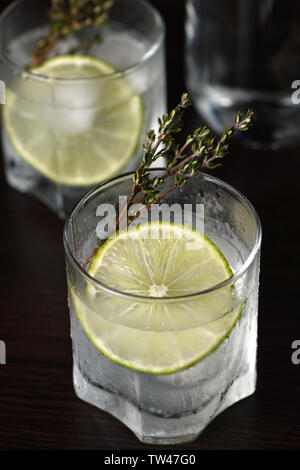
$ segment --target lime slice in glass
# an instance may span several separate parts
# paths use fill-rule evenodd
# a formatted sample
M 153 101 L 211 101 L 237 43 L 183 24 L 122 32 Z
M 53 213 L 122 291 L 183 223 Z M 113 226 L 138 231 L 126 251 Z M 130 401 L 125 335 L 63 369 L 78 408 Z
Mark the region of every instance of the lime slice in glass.
M 24 79 L 24 90 L 8 91 L 4 115 L 5 128 L 13 146 L 22 159 L 50 180 L 61 184 L 73 186 L 90 186 L 113 176 L 126 167 L 135 153 L 140 138 L 143 125 L 143 106 L 141 97 L 134 93 L 128 81 L 110 65 L 98 59 L 87 56 L 68 55 L 55 57 L 44 62 L 41 66 L 35 68 L 30 71 L 40 76 L 41 80 Z
M 113 289 L 143 297 L 130 299 L 107 293 L 89 283 L 83 294 L 79 296 L 71 287 L 70 294 L 80 322 L 86 334 L 92 342 L 101 352 L 112 360 L 131 369 L 154 374 L 165 374 L 184 369 L 201 360 L 217 348 L 220 343 L 230 334 L 241 314 L 242 306 L 236 306 L 232 284 L 224 286 L 210 292 L 185 298 L 175 298 L 212 288 L 230 277 L 232 273 L 228 263 L 222 253 L 210 239 L 189 227 L 165 222 L 152 222 L 139 225 L 138 231 L 134 228 L 119 232 L 116 237 L 108 240 L 100 247 L 89 268 L 89 275 Z

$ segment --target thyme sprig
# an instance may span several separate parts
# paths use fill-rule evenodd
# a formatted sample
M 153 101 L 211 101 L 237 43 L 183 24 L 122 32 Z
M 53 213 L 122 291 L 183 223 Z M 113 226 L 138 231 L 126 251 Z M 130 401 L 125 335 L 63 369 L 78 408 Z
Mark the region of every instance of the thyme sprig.
M 87 27 L 93 26 L 98 29 L 108 20 L 108 11 L 111 7 L 114 0 L 52 0 L 48 15 L 50 22 L 50 28 L 48 34 L 39 41 L 36 49 L 31 58 L 30 68 L 40 65 L 49 55 L 58 41 L 67 37 Z M 102 39 L 98 30 L 92 39 L 83 41 L 81 45 L 76 49 L 71 50 L 70 53 L 81 52 L 86 51 L 92 44 Z
M 146 143 L 143 147 L 142 161 L 134 174 L 132 188 L 129 198 L 117 217 L 113 232 L 117 232 L 121 226 L 127 226 L 154 204 L 158 203 L 169 193 L 185 185 L 192 177 L 200 174 L 203 169 L 213 169 L 221 165 L 221 160 L 228 154 L 228 140 L 238 131 L 247 131 L 254 119 L 254 113 L 249 109 L 244 116 L 240 111 L 236 114 L 233 126 L 228 126 L 220 137 L 215 137 L 207 126 L 198 127 L 192 134 L 188 135 L 183 144 L 179 144 L 177 141 L 183 126 L 183 116 L 185 109 L 192 105 L 188 94 L 184 93 L 179 104 L 168 114 L 163 115 L 158 121 L 158 134 L 153 130 L 148 130 Z M 161 176 L 157 176 L 153 178 L 149 169 L 161 156 L 165 159 L 165 169 Z M 105 240 L 99 240 L 99 244 L 84 262 L 84 269 L 96 253 L 99 247 Z M 130 207 L 141 203 L 142 209 L 136 212 L 134 216 L 130 216 Z M 164 181 L 170 177 L 173 184 L 167 189 L 163 190 Z
M 144 152 L 141 163 L 134 174 L 132 191 L 127 203 L 117 219 L 116 229 L 118 229 L 123 215 L 127 213 L 130 205 L 139 203 L 144 205 L 148 210 L 153 204 L 157 203 L 169 193 L 177 188 L 185 185 L 188 180 L 197 175 L 204 169 L 213 169 L 221 165 L 220 161 L 228 152 L 228 141 L 236 131 L 246 131 L 253 121 L 254 115 L 253 110 L 248 110 L 245 116 L 240 112 L 236 114 L 234 125 L 227 127 L 221 137 L 213 136 L 211 130 L 206 126 L 198 127 L 192 134 L 188 135 L 183 145 L 179 145 L 176 138 L 182 129 L 182 118 L 185 109 L 192 104 L 187 93 L 183 93 L 179 104 L 168 114 L 164 115 L 158 122 L 159 126 L 158 135 L 151 129 L 147 134 L 147 141 L 143 148 Z M 163 175 L 152 178 L 151 173 L 147 171 L 160 156 L 166 160 L 166 169 Z M 173 177 L 174 184 L 166 192 L 160 193 L 166 177 Z M 130 218 L 129 223 L 140 215 L 140 213 Z M 142 193 L 136 201 L 135 199 L 138 193 Z

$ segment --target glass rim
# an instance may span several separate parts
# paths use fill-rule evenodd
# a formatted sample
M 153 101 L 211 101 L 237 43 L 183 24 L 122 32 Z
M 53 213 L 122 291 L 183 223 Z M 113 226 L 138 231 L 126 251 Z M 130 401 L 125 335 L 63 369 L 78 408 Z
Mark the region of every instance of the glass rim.
M 132 74 L 146 64 L 155 54 L 161 47 L 164 41 L 166 29 L 163 18 L 157 9 L 151 4 L 144 0 L 133 0 L 143 5 L 151 13 L 157 28 L 161 32 L 157 36 L 155 41 L 150 45 L 140 59 L 132 65 L 119 70 L 103 74 L 96 75 L 92 77 L 80 78 L 64 78 L 60 77 L 56 78 L 52 77 L 48 77 L 41 74 L 33 73 L 18 66 L 14 61 L 10 59 L 1 46 L 1 32 L 0 35 L 0 56 L 5 63 L 25 79 L 29 79 L 38 81 L 44 83 L 71 84 L 90 83 L 94 81 L 104 80 L 114 78 L 118 78 Z M 26 4 L 26 0 L 15 0 L 4 9 L 0 16 L 0 32 L 1 30 L 1 25 L 11 13 L 15 9 L 22 4 Z M 83 55 L 85 54 L 78 54 L 78 56 Z
M 120 291 L 104 284 L 91 276 L 80 264 L 75 257 L 69 244 L 67 232 L 69 226 L 72 219 L 80 209 L 92 196 L 97 194 L 100 190 L 108 184 L 111 184 L 123 179 L 134 176 L 134 172 L 127 172 L 114 177 L 100 183 L 85 194 L 77 203 L 65 221 L 63 232 L 63 241 L 65 253 L 67 257 L 75 268 L 88 282 L 93 284 L 101 290 L 111 295 L 115 295 L 124 298 L 138 302 L 152 302 L 165 303 L 192 300 L 200 296 L 209 294 L 225 287 L 233 283 L 243 276 L 253 263 L 261 246 L 262 230 L 260 219 L 255 209 L 249 200 L 239 191 L 229 184 L 220 179 L 203 172 L 199 174 L 206 180 L 224 188 L 247 207 L 255 222 L 256 227 L 255 236 L 255 242 L 248 256 L 239 269 L 227 279 L 207 289 L 193 293 L 170 297 L 157 297 L 143 296 L 126 292 Z M 151 172 L 164 171 L 164 168 L 155 168 L 148 170 Z

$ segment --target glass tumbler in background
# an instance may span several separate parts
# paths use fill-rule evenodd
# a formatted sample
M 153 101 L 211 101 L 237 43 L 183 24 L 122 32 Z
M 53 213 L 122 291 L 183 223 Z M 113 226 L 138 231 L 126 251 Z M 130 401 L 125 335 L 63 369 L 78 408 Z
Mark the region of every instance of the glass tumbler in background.
M 35 195 L 64 218 L 82 195 L 94 185 L 125 170 L 134 170 L 137 165 L 146 130 L 156 126 L 158 116 L 166 111 L 164 40 L 165 30 L 163 20 L 155 9 L 144 0 L 117 0 L 109 11 L 109 21 L 100 28 L 101 41 L 93 44 L 86 54 L 70 55 L 70 49 L 76 49 L 93 37 L 98 28 L 92 26 L 62 40 L 54 47 L 52 58 L 33 69 L 28 70 L 30 59 L 40 38 L 44 37 L 48 29 L 47 3 L 36 0 L 17 0 L 10 5 L 0 17 L 0 79 L 6 83 L 6 103 L 3 107 L 2 132 L 3 149 L 7 181 L 15 189 Z
M 153 444 L 174 444 L 193 440 L 222 410 L 255 392 L 256 383 L 257 317 L 261 229 L 258 217 L 252 206 L 242 194 L 224 182 L 204 174 L 193 178 L 183 187 L 168 194 L 162 202 L 173 211 L 188 208 L 189 214 L 183 225 L 185 232 L 196 235 L 190 228 L 203 228 L 211 255 L 214 261 L 205 265 L 203 274 L 197 260 L 204 252 L 191 250 L 189 245 L 177 252 L 169 240 L 161 241 L 152 259 L 149 255 L 149 247 L 155 240 L 138 241 L 133 238 L 119 259 L 114 243 L 106 240 L 87 270 L 82 267 L 98 243 L 97 227 L 103 213 L 99 208 L 117 207 L 120 196 L 130 196 L 132 185 L 132 174 L 126 174 L 100 185 L 83 197 L 66 222 L 64 233 L 73 352 L 73 377 L 75 391 L 78 397 L 113 415 L 130 428 L 141 441 Z M 207 288 L 197 280 L 200 275 L 206 279 L 224 266 L 228 272 L 225 280 Z M 160 215 L 158 226 L 171 225 L 167 213 Z M 148 222 L 157 228 L 157 214 L 150 212 Z M 132 285 L 128 280 L 128 273 L 134 273 Z M 152 170 L 152 176 L 160 176 L 159 170 Z M 116 260 L 121 263 L 120 271 L 115 269 Z M 198 203 L 205 211 L 197 211 Z M 141 223 L 138 234 L 144 230 Z M 97 264 L 102 264 L 97 274 Z
M 294 81 L 299 78 L 300 64 L 300 5 L 295 1 L 265 0 L 188 0 L 186 6 L 186 81 L 196 108 L 205 120 L 216 132 L 221 133 L 226 125 L 231 123 L 236 112 L 251 109 L 255 112 L 256 120 L 252 128 L 246 133 L 238 137 L 254 148 L 262 147 L 275 149 L 281 146 L 299 143 L 300 109 L 292 98 Z

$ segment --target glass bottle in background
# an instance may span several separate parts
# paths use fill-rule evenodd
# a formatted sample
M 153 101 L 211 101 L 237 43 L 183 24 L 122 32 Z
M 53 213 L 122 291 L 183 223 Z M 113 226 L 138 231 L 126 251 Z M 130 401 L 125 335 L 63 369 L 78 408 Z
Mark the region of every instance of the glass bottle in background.
M 257 117 L 252 129 L 238 137 L 254 148 L 261 147 L 274 148 L 299 142 L 300 116 L 300 108 L 292 98 L 294 81 L 300 78 L 300 5 L 295 1 L 265 0 L 188 0 L 186 8 L 186 82 L 193 99 L 195 107 L 207 123 L 217 132 L 221 133 L 227 124 L 231 123 L 235 113 L 239 110 L 243 112 L 251 108 Z

